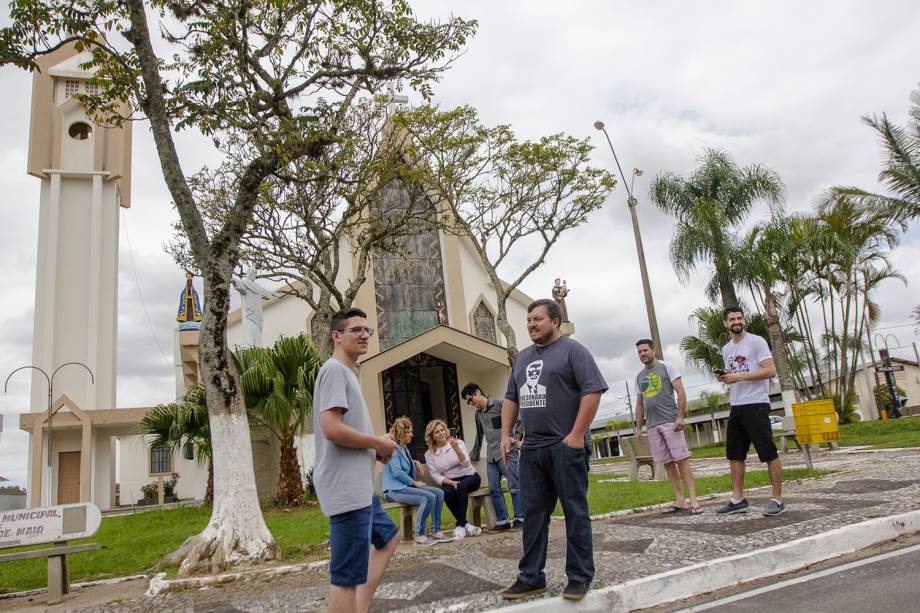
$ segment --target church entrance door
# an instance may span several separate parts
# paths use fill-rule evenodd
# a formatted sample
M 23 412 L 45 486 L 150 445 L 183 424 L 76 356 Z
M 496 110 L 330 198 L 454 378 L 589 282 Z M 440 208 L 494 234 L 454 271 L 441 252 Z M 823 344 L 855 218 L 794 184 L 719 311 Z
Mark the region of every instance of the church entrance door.
M 456 368 L 455 364 L 421 353 L 390 368 L 383 372 L 384 409 L 387 428 L 400 416 L 408 416 L 412 422 L 414 435 L 409 447 L 413 457 L 424 462 L 424 454 L 427 448 L 424 438 L 425 427 L 433 419 L 444 419 L 454 437 L 463 439 L 462 419 Z
M 80 477 L 81 451 L 74 451 L 72 452 L 59 452 L 58 457 L 58 481 L 57 504 L 61 504 L 76 503 L 80 502 Z

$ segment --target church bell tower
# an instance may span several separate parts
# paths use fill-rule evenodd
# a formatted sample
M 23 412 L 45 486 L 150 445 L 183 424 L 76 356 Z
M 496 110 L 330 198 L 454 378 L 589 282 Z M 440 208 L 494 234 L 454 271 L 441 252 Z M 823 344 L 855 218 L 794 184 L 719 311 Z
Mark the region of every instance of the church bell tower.
M 78 52 L 71 45 L 39 59 L 33 82 L 27 173 L 41 179 L 36 289 L 33 338 L 33 364 L 50 372 L 66 362 L 84 362 L 96 376 L 94 385 L 83 368 L 63 369 L 54 380 L 55 397 L 65 394 L 83 409 L 115 409 L 119 209 L 130 205 L 131 123 L 116 127 L 96 124 L 76 96 L 94 93 L 93 73 L 82 66 L 90 60 L 89 52 Z M 47 411 L 47 389 L 43 376 L 33 378 L 31 412 Z

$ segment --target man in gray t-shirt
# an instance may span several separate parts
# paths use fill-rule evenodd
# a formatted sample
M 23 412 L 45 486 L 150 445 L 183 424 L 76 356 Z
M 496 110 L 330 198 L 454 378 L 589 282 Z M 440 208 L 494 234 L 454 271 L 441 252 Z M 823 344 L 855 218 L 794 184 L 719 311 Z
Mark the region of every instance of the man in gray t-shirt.
M 636 344 L 638 356 L 644 367 L 636 376 L 637 396 L 636 429 L 640 442 L 644 420 L 647 424 L 649 445 L 654 462 L 664 465 L 674 490 L 675 500 L 663 513 L 670 514 L 689 510 L 696 515 L 702 511 L 696 496 L 695 482 L 689 460 L 691 456 L 685 435 L 683 422 L 686 408 L 686 395 L 680 374 L 672 364 L 657 359 L 652 339 L 641 339 Z M 683 495 L 682 482 L 686 484 L 689 495 L 689 506 Z
M 512 427 L 520 412 L 525 434 L 520 458 L 521 492 L 525 519 L 523 529 L 523 555 L 519 563 L 520 572 L 516 582 L 501 594 L 506 600 L 520 599 L 545 590 L 546 582 L 545 568 L 550 517 L 559 501 L 566 519 L 566 574 L 569 580 L 562 597 L 571 600 L 581 600 L 587 592 L 594 575 L 593 544 L 587 497 L 590 424 L 595 417 L 601 396 L 608 387 L 589 351 L 576 341 L 560 335 L 561 309 L 552 299 L 535 300 L 528 308 L 527 327 L 533 345 L 522 350 L 515 359 L 502 410 L 502 432 L 501 447 L 507 461 L 512 451 Z
M 367 327 L 365 312 L 353 308 L 333 315 L 331 326 L 331 337 L 334 344 L 333 356 L 320 368 L 313 390 L 313 413 L 315 441 L 314 483 L 322 511 L 330 520 L 330 611 L 368 610 L 377 585 L 398 543 L 398 529 L 383 509 L 373 490 L 374 460 L 389 462 L 397 445 L 389 436 L 373 437 L 370 417 L 354 371 L 358 358 L 367 352 L 372 329 Z

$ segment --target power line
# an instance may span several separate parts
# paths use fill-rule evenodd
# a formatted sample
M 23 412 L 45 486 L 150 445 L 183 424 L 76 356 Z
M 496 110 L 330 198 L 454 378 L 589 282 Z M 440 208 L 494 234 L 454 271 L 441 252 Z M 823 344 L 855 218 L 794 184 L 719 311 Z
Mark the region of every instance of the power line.
M 171 368 L 174 366 L 173 361 L 164 351 L 161 346 L 150 318 L 141 289 L 133 254 L 133 250 L 128 229 L 127 218 L 122 208 L 122 221 L 129 253 L 129 257 L 136 286 L 138 295 L 141 303 L 143 312 L 148 325 L 149 330 L 159 351 Z

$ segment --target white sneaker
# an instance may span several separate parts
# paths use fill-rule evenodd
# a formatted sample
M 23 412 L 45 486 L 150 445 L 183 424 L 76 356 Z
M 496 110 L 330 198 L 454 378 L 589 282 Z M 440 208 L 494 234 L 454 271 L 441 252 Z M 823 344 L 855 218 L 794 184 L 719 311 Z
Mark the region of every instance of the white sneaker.
M 468 522 L 465 527 L 466 534 L 469 536 L 477 536 L 482 533 L 480 528 Z
M 461 540 L 467 536 L 467 532 L 462 526 L 458 526 L 453 530 L 453 535 L 455 540 Z

